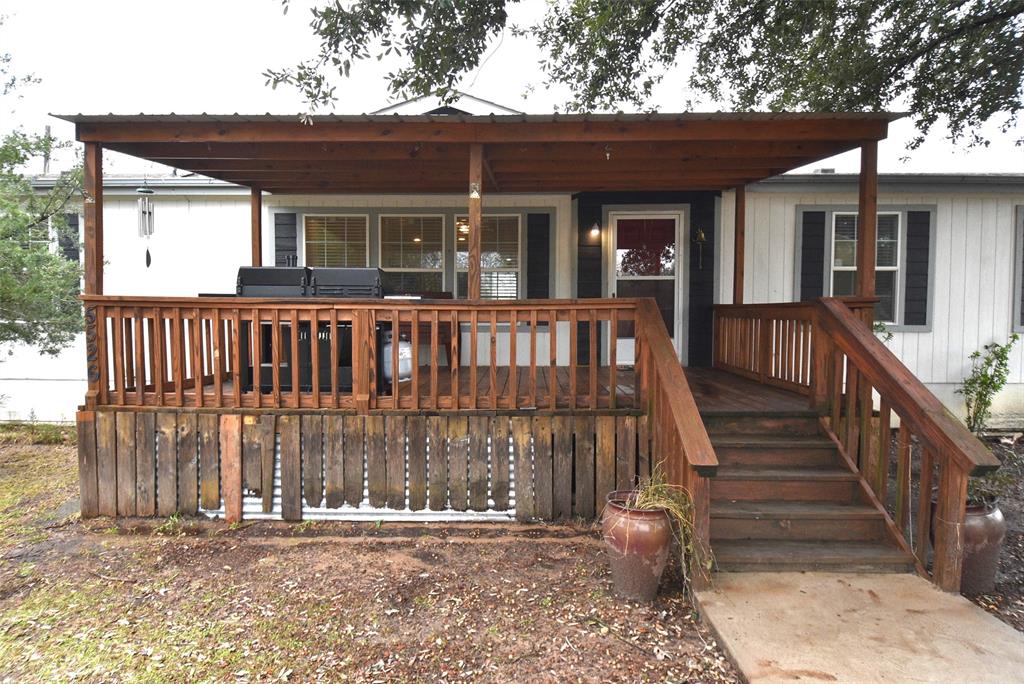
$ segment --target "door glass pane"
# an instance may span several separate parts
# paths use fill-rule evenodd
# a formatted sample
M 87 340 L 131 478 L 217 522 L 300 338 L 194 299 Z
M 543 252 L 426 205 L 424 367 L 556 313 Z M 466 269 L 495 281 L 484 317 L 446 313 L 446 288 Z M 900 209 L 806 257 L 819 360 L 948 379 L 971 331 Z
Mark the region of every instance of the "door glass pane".
M 675 283 L 674 279 L 660 279 L 656 280 L 620 280 L 617 284 L 617 296 L 627 298 L 639 298 L 650 297 L 654 298 L 665 322 L 669 335 L 674 337 L 674 306 L 675 302 L 674 293 Z
M 676 221 L 672 219 L 621 219 L 616 222 L 616 276 L 674 276 L 676 267 Z

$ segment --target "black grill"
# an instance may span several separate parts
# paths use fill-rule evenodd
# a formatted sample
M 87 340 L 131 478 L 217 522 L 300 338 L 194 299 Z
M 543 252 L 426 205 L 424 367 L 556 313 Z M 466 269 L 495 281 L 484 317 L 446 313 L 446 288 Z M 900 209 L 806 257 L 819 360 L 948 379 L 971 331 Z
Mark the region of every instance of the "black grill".
M 313 297 L 351 298 L 382 298 L 381 270 L 373 268 L 245 267 L 238 270 L 236 291 L 239 297 L 273 297 L 290 298 Z M 301 391 L 312 391 L 312 352 L 311 326 L 309 322 L 299 322 L 298 327 L 298 355 L 299 383 Z M 335 371 L 340 389 L 349 390 L 352 384 L 351 338 L 352 332 L 351 323 L 338 323 L 339 349 L 338 366 Z M 332 386 L 330 332 L 329 323 L 318 323 L 315 336 L 319 357 L 318 380 L 321 391 L 329 391 Z M 260 390 L 265 393 L 273 391 L 272 343 L 273 332 L 271 323 L 263 323 L 261 327 L 261 367 L 259 373 Z M 292 391 L 291 323 L 281 323 L 281 342 L 279 374 L 279 384 L 282 391 Z M 245 377 L 245 391 L 251 390 L 253 381 L 252 358 L 249 352 L 250 336 L 246 328 L 240 339 L 241 355 L 250 364 Z

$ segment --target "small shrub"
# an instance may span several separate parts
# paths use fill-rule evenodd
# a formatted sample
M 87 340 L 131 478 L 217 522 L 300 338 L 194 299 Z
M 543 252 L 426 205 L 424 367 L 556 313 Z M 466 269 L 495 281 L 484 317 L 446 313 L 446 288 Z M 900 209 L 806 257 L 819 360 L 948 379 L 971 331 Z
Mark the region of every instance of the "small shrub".
M 875 334 L 884 344 L 889 342 L 893 339 L 894 335 L 889 329 L 885 323 L 880 321 L 875 321 L 873 324 L 873 331 Z
M 1019 339 L 1019 334 L 1013 333 L 1005 344 L 993 342 L 970 354 L 971 372 L 955 392 L 964 397 L 966 406 L 966 423 L 969 430 L 978 435 L 983 434 L 987 426 L 994 398 L 1007 382 L 1009 370 L 1009 354 L 1015 344 Z

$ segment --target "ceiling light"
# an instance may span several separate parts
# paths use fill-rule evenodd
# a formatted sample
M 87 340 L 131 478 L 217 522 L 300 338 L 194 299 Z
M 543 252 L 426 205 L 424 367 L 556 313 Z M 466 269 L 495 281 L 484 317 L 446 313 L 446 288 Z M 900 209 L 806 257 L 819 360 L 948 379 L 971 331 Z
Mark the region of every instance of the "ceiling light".
M 591 238 L 598 238 L 600 235 L 600 226 L 596 221 L 591 228 L 589 233 Z
M 420 237 L 415 237 L 414 239 L 413 237 L 413 242 L 418 243 L 422 241 Z

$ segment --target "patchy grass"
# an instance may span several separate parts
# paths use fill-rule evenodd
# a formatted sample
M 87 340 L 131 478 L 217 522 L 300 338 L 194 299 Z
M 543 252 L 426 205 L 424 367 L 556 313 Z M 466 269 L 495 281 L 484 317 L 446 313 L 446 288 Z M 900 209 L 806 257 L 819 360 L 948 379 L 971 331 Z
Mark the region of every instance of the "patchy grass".
M 175 517 L 165 520 L 94 520 L 54 526 L 48 522 L 75 497 L 74 451 L 71 447 L 0 446 L 0 501 L 13 522 L 5 523 L 0 571 L 0 682 L 67 681 L 450 681 L 736 681 L 734 672 L 674 584 L 651 606 L 626 604 L 613 597 L 602 543 L 594 530 L 577 525 L 320 523 L 301 526 L 263 522 L 230 528 L 222 523 Z
M 77 437 L 75 426 L 70 424 L 57 424 L 20 421 L 0 422 L 0 444 L 65 445 L 72 445 L 76 443 Z

